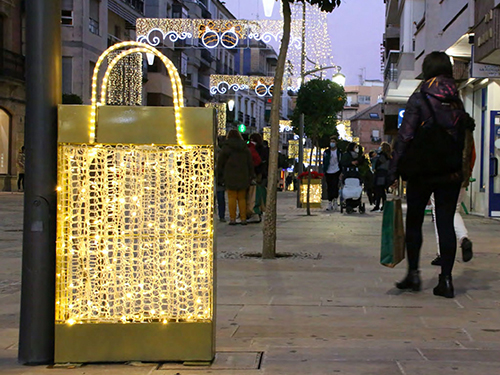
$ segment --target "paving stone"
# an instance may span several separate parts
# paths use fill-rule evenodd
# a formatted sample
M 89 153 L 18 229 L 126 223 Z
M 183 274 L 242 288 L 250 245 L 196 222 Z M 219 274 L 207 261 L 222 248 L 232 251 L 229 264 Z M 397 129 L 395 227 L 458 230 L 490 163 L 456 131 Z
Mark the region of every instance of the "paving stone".
M 344 375 L 401 375 L 398 365 L 394 362 L 389 361 L 381 362 L 361 362 L 357 361 L 347 362 L 340 361 L 336 362 L 315 361 L 293 362 L 284 361 L 282 362 L 275 362 L 273 361 L 268 363 L 264 361 L 263 366 L 264 374 L 281 375 L 302 375 L 306 374 L 323 375 L 339 374 Z
M 461 330 L 455 329 L 432 329 L 408 327 L 402 328 L 398 326 L 385 328 L 375 327 L 368 327 L 364 328 L 356 327 L 323 327 L 307 326 L 295 324 L 296 325 L 276 325 L 268 327 L 257 325 L 251 325 L 241 326 L 237 331 L 234 336 L 239 338 L 246 337 L 283 337 L 287 338 L 306 337 L 314 337 L 330 339 L 337 339 L 341 338 L 354 339 L 366 339 L 370 340 L 385 339 L 431 340 L 447 339 L 452 340 L 462 340 L 467 338 L 467 334 Z
M 405 361 L 401 361 L 399 364 L 403 370 L 402 374 L 407 375 L 432 375 L 436 374 L 443 375 L 469 375 L 473 374 L 490 375 L 499 375 L 499 364 L 497 363 L 458 362 L 433 362 L 429 361 L 425 362 Z
M 453 361 L 468 362 L 500 362 L 500 350 L 482 350 L 460 349 L 451 350 L 445 349 L 435 349 L 431 350 L 427 349 L 422 349 L 421 352 L 426 359 L 430 361 L 445 361 L 449 362 Z
M 362 357 L 358 348 L 269 348 L 265 353 L 265 360 L 266 364 L 271 362 L 278 361 L 278 362 L 285 361 L 301 362 L 308 361 L 357 361 L 361 362 L 368 361 L 385 361 L 408 360 L 425 360 L 416 348 L 390 348 L 386 349 L 374 348 L 368 349 L 364 347 Z

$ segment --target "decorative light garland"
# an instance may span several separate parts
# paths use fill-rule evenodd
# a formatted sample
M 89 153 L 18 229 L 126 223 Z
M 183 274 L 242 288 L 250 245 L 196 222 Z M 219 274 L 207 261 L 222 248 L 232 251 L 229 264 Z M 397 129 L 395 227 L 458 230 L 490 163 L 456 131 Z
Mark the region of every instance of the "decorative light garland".
M 225 94 L 232 90 L 234 92 L 246 90 L 252 90 L 258 97 L 272 96 L 274 85 L 274 77 L 270 76 L 254 76 L 232 75 L 210 75 L 210 92 L 212 95 L 221 94 Z M 283 85 L 282 88 L 287 87 L 287 89 L 293 89 L 289 86 L 292 80 L 288 79 L 283 81 Z
M 215 108 L 216 109 L 217 121 L 217 134 L 218 136 L 222 136 L 226 135 L 226 120 L 227 122 L 226 113 L 227 104 L 225 103 L 207 102 L 209 103 L 205 103 L 205 107 L 211 108 Z
M 143 59 L 142 53 L 137 53 L 125 57 L 119 61 L 111 72 L 109 78 L 109 84 L 108 96 L 106 104 L 111 105 L 142 105 L 142 83 L 143 77 L 142 73 Z M 114 51 L 108 55 L 108 64 L 120 52 Z
M 249 47 L 251 39 L 268 43 L 274 40 L 279 41 L 282 35 L 283 21 L 279 20 L 236 20 L 220 19 L 216 20 L 204 19 L 192 19 L 186 18 L 172 19 L 140 18 L 136 20 L 136 28 L 137 40 L 155 46 L 159 46 L 162 41 L 168 38 L 172 42 L 194 38 L 198 38 L 206 48 L 215 48 L 219 45 L 227 49 L 237 48 L 240 44 L 240 40 L 247 39 L 247 43 L 240 47 L 245 48 Z M 291 33 L 291 45 L 300 50 L 301 43 L 300 21 L 293 21 Z

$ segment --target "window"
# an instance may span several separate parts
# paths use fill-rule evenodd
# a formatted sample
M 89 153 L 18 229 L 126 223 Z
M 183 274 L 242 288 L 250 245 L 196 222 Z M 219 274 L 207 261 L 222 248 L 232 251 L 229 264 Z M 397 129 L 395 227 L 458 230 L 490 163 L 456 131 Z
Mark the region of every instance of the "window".
M 62 10 L 61 13 L 61 25 L 66 26 L 73 26 L 73 11 L 69 10 Z
M 89 3 L 89 31 L 94 34 L 99 35 L 99 0 L 90 0 Z
M 369 96 L 363 95 L 359 95 L 358 100 L 359 100 L 359 104 L 370 104 L 371 100 L 371 97 Z
M 62 84 L 63 94 L 68 94 L 73 93 L 72 86 L 72 57 L 64 57 L 63 55 L 62 62 Z
M 180 74 L 182 75 L 186 75 L 187 73 L 188 61 L 188 57 L 185 53 L 181 52 L 180 61 Z
M 10 128 L 10 118 L 9 114 L 2 109 L 0 109 L 0 174 L 9 174 L 9 150 Z
M 376 129 L 373 129 L 371 133 L 371 141 L 374 143 L 380 143 L 381 141 L 380 130 Z
M 379 119 L 379 114 L 377 113 L 369 113 L 369 118 L 372 119 Z

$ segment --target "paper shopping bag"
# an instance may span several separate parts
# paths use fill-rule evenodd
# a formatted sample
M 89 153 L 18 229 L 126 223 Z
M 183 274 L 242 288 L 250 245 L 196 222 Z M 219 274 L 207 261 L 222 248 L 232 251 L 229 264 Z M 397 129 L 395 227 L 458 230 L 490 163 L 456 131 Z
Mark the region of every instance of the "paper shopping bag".
M 401 198 L 395 198 L 387 201 L 384 206 L 382 228 L 381 250 L 380 263 L 385 266 L 393 268 L 405 258 L 405 239 Z

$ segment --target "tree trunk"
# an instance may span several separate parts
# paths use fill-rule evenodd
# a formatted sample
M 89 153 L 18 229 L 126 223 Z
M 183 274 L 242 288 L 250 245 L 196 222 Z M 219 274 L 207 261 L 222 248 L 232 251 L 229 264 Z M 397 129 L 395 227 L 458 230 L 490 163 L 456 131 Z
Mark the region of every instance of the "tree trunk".
M 276 255 L 276 230 L 277 208 L 277 190 L 278 168 L 279 130 L 281 95 L 281 91 L 287 52 L 290 39 L 291 17 L 291 12 L 290 5 L 288 0 L 282 0 L 284 20 L 283 33 L 277 65 L 274 80 L 274 87 L 270 118 L 271 122 L 270 149 L 268 177 L 268 185 L 267 204 L 263 230 L 263 242 L 262 259 L 274 259 Z

